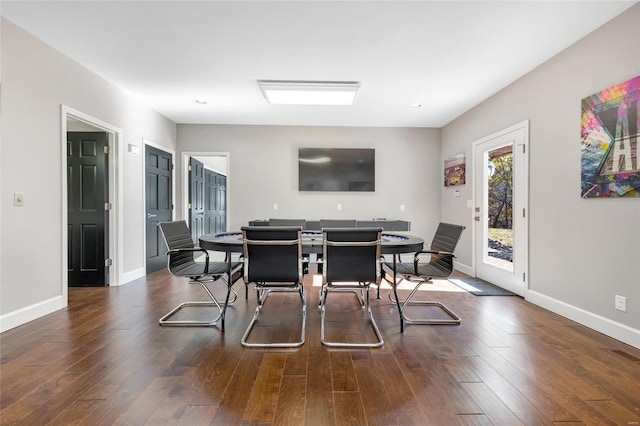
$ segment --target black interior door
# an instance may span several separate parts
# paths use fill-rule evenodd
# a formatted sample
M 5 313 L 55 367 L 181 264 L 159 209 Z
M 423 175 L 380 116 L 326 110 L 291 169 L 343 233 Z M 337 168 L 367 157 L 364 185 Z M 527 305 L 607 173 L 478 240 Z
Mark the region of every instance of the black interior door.
M 146 228 L 146 272 L 149 273 L 167 266 L 167 248 L 162 237 L 158 222 L 171 221 L 173 208 L 172 185 L 173 155 L 146 144 L 145 151 Z
M 189 169 L 189 218 L 190 228 L 193 240 L 197 243 L 199 236 L 204 235 L 205 223 L 204 185 L 204 164 L 194 158 L 190 158 Z
M 205 170 L 205 188 L 204 192 L 205 196 L 205 225 L 204 234 L 214 234 L 226 231 L 226 176 L 209 170 Z
M 104 265 L 108 254 L 108 212 L 105 207 L 108 200 L 108 157 L 104 149 L 108 146 L 107 134 L 103 132 L 68 132 L 67 136 L 68 230 L 68 286 L 108 286 L 108 268 Z

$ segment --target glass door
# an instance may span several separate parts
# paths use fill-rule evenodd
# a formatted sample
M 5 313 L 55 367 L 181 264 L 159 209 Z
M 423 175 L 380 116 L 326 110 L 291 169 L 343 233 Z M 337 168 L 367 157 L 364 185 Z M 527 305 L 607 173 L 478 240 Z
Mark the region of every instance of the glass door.
M 474 232 L 475 240 L 474 257 L 476 276 L 520 295 L 524 295 L 527 285 L 528 195 L 527 139 L 528 131 L 528 123 L 524 122 L 474 143 L 474 175 L 475 193 Z

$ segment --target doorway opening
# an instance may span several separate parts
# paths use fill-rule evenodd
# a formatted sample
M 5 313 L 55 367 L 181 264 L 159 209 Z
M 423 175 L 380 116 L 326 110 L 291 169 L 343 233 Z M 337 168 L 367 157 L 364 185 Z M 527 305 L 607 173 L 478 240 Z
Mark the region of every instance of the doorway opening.
M 183 203 L 186 219 L 192 233 L 192 237 L 196 242 L 200 236 L 206 234 L 214 234 L 227 231 L 229 227 L 229 185 L 230 181 L 229 164 L 229 153 L 218 153 L 184 152 L 183 157 Z
M 105 196 L 106 202 L 101 206 L 104 213 L 104 229 L 100 230 L 104 237 L 105 247 L 102 260 L 105 268 L 105 279 L 102 284 L 86 281 L 84 285 L 120 285 L 122 280 L 120 276 L 122 256 L 118 236 L 120 232 L 119 224 L 122 220 L 120 209 L 119 194 L 123 193 L 120 187 L 122 180 L 120 175 L 121 171 L 119 166 L 122 162 L 120 144 L 122 137 L 122 130 L 105 122 L 63 105 L 61 109 L 61 160 L 62 168 L 61 172 L 62 188 L 62 248 L 61 252 L 62 274 L 62 292 L 64 300 L 68 300 L 70 253 L 70 219 L 69 202 L 70 198 L 69 187 L 70 182 L 69 175 L 72 165 L 69 159 L 69 144 L 68 133 L 76 131 L 104 134 L 109 160 L 105 164 Z M 85 144 L 85 149 L 90 150 L 90 144 Z M 84 197 L 89 194 L 80 194 Z
M 147 274 L 166 267 L 167 263 L 167 248 L 158 223 L 173 220 L 174 214 L 174 164 L 175 152 L 164 147 L 153 143 L 143 138 L 144 145 L 145 209 L 145 266 Z

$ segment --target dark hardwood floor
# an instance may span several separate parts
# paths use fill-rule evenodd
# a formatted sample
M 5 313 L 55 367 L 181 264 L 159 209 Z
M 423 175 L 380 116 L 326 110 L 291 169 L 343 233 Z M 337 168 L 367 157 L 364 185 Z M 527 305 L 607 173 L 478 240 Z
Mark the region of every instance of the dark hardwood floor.
M 388 287 L 383 287 L 381 300 L 373 299 L 373 310 L 386 342 L 380 349 L 329 350 L 320 344 L 320 316 L 317 308 L 319 275 L 307 275 L 307 340 L 302 348 L 280 350 L 244 349 L 239 341 L 255 308 L 255 294 L 251 291 L 246 302 L 242 280 L 235 284 L 241 297 L 228 311 L 226 334 L 217 327 L 197 328 L 159 327 L 157 319 L 181 301 L 202 298 L 202 290 L 162 270 L 119 288 L 70 288 L 69 308 L 0 334 L 0 424 L 5 425 L 213 424 L 218 425 L 255 424 L 329 425 L 338 424 L 406 425 L 492 424 L 497 425 L 636 425 L 640 423 L 640 351 L 528 303 L 519 297 L 476 297 L 444 282 L 431 286 L 442 291 L 426 291 L 421 294 L 444 302 L 463 318 L 460 326 L 408 325 L 400 335 L 396 309 L 386 297 Z M 252 339 L 295 339 L 300 331 L 300 304 L 296 294 L 275 294 L 269 298 Z M 363 341 L 373 337 L 353 294 L 329 294 L 328 330 L 333 338 Z

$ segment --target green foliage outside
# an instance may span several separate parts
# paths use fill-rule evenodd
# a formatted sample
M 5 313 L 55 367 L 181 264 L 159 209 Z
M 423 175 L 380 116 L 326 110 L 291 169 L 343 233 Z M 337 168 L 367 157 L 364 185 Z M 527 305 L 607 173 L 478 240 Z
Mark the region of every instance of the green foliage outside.
M 489 220 L 488 224 L 489 228 L 508 229 L 512 229 L 513 201 L 513 192 L 512 188 L 513 182 L 513 155 L 509 153 L 501 156 L 496 157 L 491 160 L 494 166 L 494 173 L 489 179 L 489 195 L 488 200 Z

